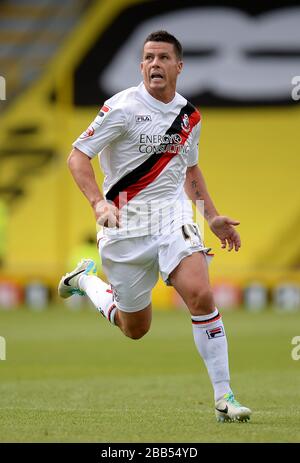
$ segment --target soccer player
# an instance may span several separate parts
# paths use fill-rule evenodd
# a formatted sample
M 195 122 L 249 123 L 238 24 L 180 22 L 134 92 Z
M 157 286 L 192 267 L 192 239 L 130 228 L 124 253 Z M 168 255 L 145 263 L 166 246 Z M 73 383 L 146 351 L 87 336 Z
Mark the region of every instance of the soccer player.
M 211 229 L 220 240 L 223 248 L 238 251 L 241 245 L 240 238 L 235 228 L 238 222 L 218 213 L 209 194 L 202 174 L 198 166 L 198 141 L 200 133 L 201 117 L 197 109 L 176 91 L 177 79 L 183 68 L 182 46 L 174 36 L 165 31 L 159 31 L 149 34 L 144 43 L 141 67 L 143 82 L 139 85 L 120 92 L 108 99 L 91 125 L 73 144 L 73 149 L 68 159 L 68 165 L 78 186 L 87 198 L 95 213 L 96 222 L 102 226 L 97 238 L 103 266 L 110 286 L 95 275 L 95 263 L 89 259 L 83 259 L 74 270 L 61 278 L 58 289 L 59 295 L 65 299 L 75 293 L 86 294 L 104 317 L 132 339 L 139 339 L 148 332 L 151 322 L 151 292 L 157 281 L 159 271 L 166 284 L 172 285 L 182 298 L 190 311 L 195 344 L 205 363 L 214 391 L 216 417 L 218 421 L 247 421 L 252 411 L 238 403 L 230 387 L 230 382 L 226 334 L 220 313 L 215 305 L 208 274 L 208 248 L 204 247 L 197 223 L 193 223 L 192 207 L 188 198 L 196 204 L 198 200 L 204 201 L 204 215 Z M 99 153 L 104 176 L 104 197 L 98 187 L 90 160 Z

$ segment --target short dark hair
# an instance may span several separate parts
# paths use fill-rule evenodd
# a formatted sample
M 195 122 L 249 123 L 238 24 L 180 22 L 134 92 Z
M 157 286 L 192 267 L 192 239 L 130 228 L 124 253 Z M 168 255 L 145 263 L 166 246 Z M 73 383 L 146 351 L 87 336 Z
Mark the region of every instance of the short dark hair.
M 147 42 L 165 42 L 173 44 L 177 58 L 182 61 L 183 56 L 183 52 L 181 43 L 177 40 L 177 38 L 166 31 L 162 30 L 161 30 L 150 33 L 147 37 L 144 42 L 144 47 Z

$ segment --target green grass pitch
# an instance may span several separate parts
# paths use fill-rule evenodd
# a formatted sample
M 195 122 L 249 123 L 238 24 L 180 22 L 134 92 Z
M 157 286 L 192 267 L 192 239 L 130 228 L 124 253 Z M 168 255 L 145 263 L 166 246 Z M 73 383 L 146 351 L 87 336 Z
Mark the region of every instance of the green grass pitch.
M 300 362 L 292 359 L 292 337 L 300 335 L 300 313 L 279 313 L 268 308 L 262 313 L 250 313 L 245 310 L 222 312 L 229 342 L 232 387 L 238 399 L 254 411 L 250 422 L 222 424 L 215 422 L 212 391 L 205 368 L 194 346 L 189 315 L 183 311 L 154 312 L 151 332 L 141 340 L 129 340 L 90 307 L 76 312 L 64 307 L 54 306 L 47 310 L 38 313 L 27 310 L 0 311 L 0 335 L 6 338 L 6 360 L 0 361 L 0 442 L 7 442 L 249 442 L 300 442 L 299 420 Z

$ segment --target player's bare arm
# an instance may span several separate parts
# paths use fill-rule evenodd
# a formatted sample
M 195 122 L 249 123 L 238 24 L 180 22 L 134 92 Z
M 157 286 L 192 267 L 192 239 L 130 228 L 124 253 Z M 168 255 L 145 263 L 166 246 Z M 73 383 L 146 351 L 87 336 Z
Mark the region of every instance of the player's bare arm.
M 234 248 L 237 252 L 241 245 L 240 237 L 234 226 L 239 225 L 239 222 L 228 217 L 219 215 L 208 192 L 202 172 L 197 165 L 187 168 L 185 184 L 185 190 L 188 196 L 193 202 L 195 205 L 197 200 L 202 200 L 204 203 L 204 216 L 213 232 L 220 240 L 222 244 L 222 248 L 226 248 L 228 244 L 228 251 L 230 251 Z
M 76 183 L 84 195 L 85 195 L 94 211 L 97 222 L 99 225 L 112 227 L 119 226 L 119 211 L 115 206 L 105 200 L 97 184 L 90 158 L 85 154 L 76 148 L 74 148 L 71 152 L 68 158 L 68 166 Z

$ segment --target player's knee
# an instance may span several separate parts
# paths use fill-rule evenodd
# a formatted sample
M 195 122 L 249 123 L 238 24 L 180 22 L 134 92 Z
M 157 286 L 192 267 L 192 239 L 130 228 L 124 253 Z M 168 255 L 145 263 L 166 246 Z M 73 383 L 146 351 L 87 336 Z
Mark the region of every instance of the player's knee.
M 194 315 L 198 315 L 207 314 L 214 310 L 214 302 L 213 293 L 210 287 L 206 287 L 192 291 L 191 292 L 189 300 L 189 304 L 188 304 L 190 312 Z
M 139 326 L 137 327 L 127 327 L 125 331 L 124 331 L 126 336 L 134 340 L 136 340 L 140 339 L 149 331 L 149 327 L 147 326 Z

